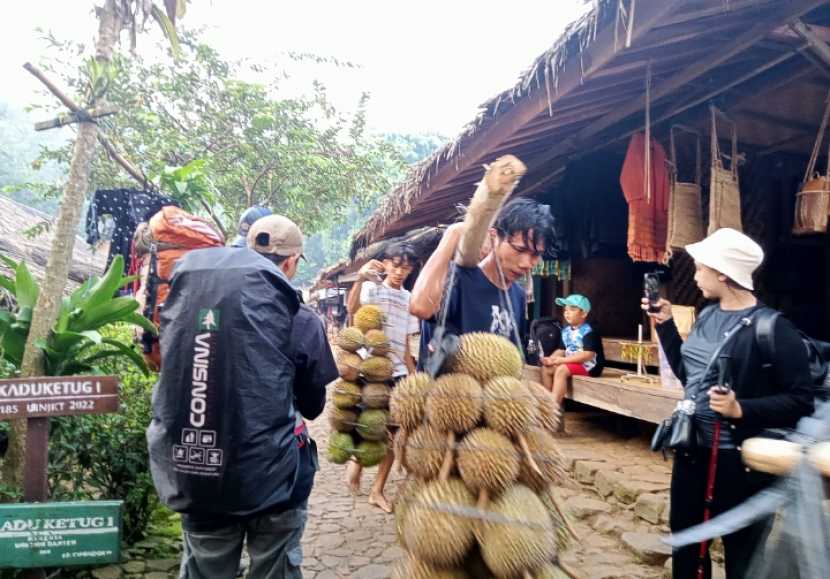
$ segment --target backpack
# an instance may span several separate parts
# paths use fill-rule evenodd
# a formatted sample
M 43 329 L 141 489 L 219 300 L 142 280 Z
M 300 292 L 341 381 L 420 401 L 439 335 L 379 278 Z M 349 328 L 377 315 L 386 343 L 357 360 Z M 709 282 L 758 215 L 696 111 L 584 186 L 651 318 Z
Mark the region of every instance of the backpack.
M 830 360 L 830 344 L 813 339 L 799 330 L 803 342 L 807 351 L 814 393 L 816 402 L 822 402 L 830 400 L 830 368 L 827 361 Z M 756 316 L 755 339 L 758 345 L 765 370 L 771 368 L 775 351 L 774 330 L 776 322 L 781 313 L 774 310 L 765 308 Z
M 175 262 L 185 254 L 195 249 L 224 246 L 225 242 L 223 236 L 204 219 L 194 216 L 175 206 L 165 206 L 149 220 L 149 226 L 136 232 L 136 248 L 146 248 L 145 260 L 149 260 L 149 268 L 142 268 L 145 272 L 142 276 L 138 299 L 140 303 L 144 303 L 143 315 L 160 330 L 160 309 L 164 304 L 169 291 L 169 282 Z M 145 361 L 152 370 L 159 371 L 161 364 L 161 356 L 158 336 L 143 329 L 139 335 Z
M 562 336 L 561 338 L 562 326 L 558 319 L 551 317 L 543 317 L 532 320 L 529 331 L 530 335 L 528 346 L 528 363 L 532 365 L 541 365 L 541 358 L 549 355 L 562 346 Z
M 296 482 L 300 462 L 299 439 L 295 434 L 294 385 L 294 364 L 290 357 L 293 322 L 301 303 L 297 292 L 280 269 L 256 252 L 227 247 L 213 247 L 188 252 L 176 261 L 161 316 L 163 329 L 160 339 L 162 366 L 152 397 L 152 419 L 147 431 L 151 473 L 159 499 L 173 511 L 208 516 L 247 516 L 290 501 Z

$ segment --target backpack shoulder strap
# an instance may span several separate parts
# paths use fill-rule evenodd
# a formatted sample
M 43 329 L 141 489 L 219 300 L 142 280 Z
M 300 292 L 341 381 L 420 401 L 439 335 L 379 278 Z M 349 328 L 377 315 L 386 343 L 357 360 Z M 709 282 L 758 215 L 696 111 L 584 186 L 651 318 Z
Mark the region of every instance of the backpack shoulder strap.
M 759 349 L 764 369 L 769 369 L 772 365 L 772 360 L 775 353 L 775 346 L 774 335 L 775 325 L 781 313 L 771 308 L 764 308 L 756 314 L 755 325 L 755 339 Z

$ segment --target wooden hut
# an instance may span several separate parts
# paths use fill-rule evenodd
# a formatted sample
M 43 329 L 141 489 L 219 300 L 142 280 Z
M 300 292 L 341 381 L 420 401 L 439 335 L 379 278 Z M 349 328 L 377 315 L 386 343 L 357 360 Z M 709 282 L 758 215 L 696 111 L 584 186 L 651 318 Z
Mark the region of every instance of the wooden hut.
M 456 217 L 456 204 L 466 204 L 482 175 L 482 166 L 507 153 L 518 156 L 529 168 L 515 194 L 538 198 L 556 208 L 574 194 L 609 219 L 606 227 L 592 215 L 590 225 L 603 234 L 571 235 L 568 264 L 551 264 L 538 287 L 535 315 L 558 315 L 553 298 L 574 292 L 588 295 L 594 306 L 593 314 L 604 335 L 630 341 L 645 322 L 636 306 L 642 293 L 642 274 L 660 268 L 664 273 L 664 294 L 674 303 L 701 308 L 703 302 L 693 280 L 693 262 L 678 248 L 667 267 L 654 262 L 632 260 L 627 236 L 628 206 L 615 178 L 602 185 L 577 177 L 619 170 L 633 135 L 647 131 L 670 156 L 671 133 L 675 131 L 675 175 L 679 182 L 700 181 L 702 228 L 710 217 L 712 105 L 716 113 L 716 144 L 727 167 L 732 160 L 739 164 L 740 218 L 744 232 L 760 243 L 768 257 L 756 280 L 760 299 L 787 313 L 799 327 L 816 338 L 830 339 L 830 239 L 826 233 L 826 215 L 821 216 L 812 234 L 793 234 L 797 195 L 811 157 L 817 158 L 816 172 L 827 174 L 827 142 L 816 146 L 830 90 L 830 2 L 816 0 L 635 0 L 598 0 L 585 16 L 568 27 L 560 39 L 525 71 L 514 86 L 486 102 L 465 131 L 410 171 L 407 180 L 391 192 L 353 240 L 352 262 L 341 266 L 344 272 L 358 268 L 362 251 L 416 229 L 448 223 Z M 587 379 L 584 391 L 575 381 L 572 396 L 617 412 L 651 420 L 667 416 L 675 392 L 641 396 L 641 387 L 594 388 L 598 384 Z M 582 216 L 553 211 L 563 228 L 572 227 Z M 697 134 L 703 151 L 700 171 L 696 170 Z M 730 125 L 734 125 L 738 155 L 733 155 Z

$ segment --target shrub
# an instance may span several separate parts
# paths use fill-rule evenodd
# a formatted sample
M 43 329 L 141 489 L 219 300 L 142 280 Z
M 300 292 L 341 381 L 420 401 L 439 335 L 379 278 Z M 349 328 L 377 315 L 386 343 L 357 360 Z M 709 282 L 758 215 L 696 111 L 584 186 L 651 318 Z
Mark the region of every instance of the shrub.
M 156 380 L 155 374 L 144 376 L 127 358 L 107 358 L 99 367 L 102 374 L 112 374 L 120 376 L 120 412 L 115 414 L 71 416 L 52 419 L 49 478 L 51 500 L 124 500 L 124 540 L 131 543 L 142 538 L 151 516 L 158 502 L 149 470 L 149 458 L 145 433 L 151 417 L 150 406 L 151 389 Z M 105 328 L 101 333 L 123 344 L 131 344 L 133 340 L 132 326 L 121 324 Z

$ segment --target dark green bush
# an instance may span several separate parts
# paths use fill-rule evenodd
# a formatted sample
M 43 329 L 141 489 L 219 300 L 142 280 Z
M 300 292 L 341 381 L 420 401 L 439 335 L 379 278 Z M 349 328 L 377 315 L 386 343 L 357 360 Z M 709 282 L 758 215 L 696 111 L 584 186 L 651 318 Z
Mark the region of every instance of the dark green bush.
M 50 496 L 52 501 L 81 500 L 124 500 L 124 541 L 133 542 L 142 538 L 154 509 L 158 504 L 149 469 L 149 459 L 145 433 L 151 417 L 150 404 L 151 389 L 156 380 L 156 375 L 145 376 L 126 358 L 106 359 L 99 368 L 102 374 L 114 374 L 120 377 L 121 404 L 119 413 L 52 418 L 49 474 Z M 132 326 L 119 325 L 107 328 L 101 333 L 124 344 L 132 344 Z

